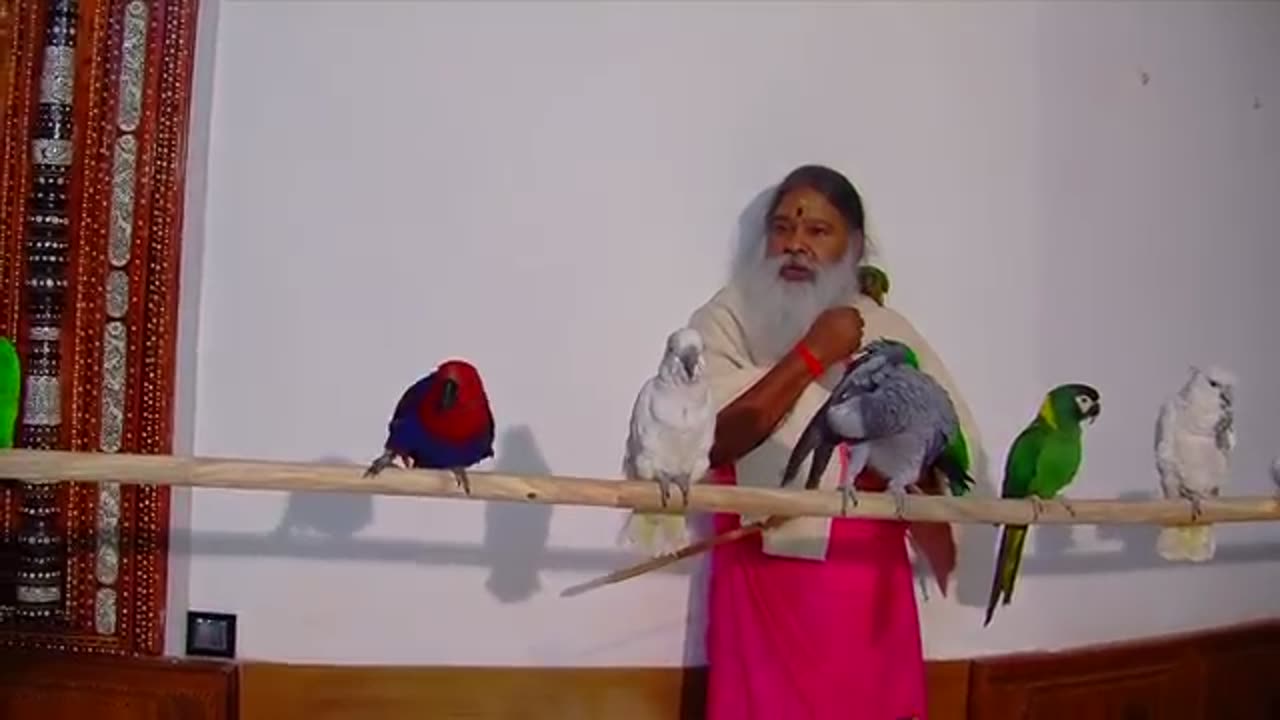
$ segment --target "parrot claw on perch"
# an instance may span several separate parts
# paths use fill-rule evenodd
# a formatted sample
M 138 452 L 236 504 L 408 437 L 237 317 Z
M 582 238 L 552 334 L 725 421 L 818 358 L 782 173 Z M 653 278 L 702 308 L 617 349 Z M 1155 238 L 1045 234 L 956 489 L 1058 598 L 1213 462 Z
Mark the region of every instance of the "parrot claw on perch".
M 1038 520 L 1044 511 L 1045 507 L 1044 502 L 1039 497 L 1031 496 L 1028 498 L 1033 510 L 1033 519 Z
M 388 467 L 394 466 L 395 453 L 388 450 L 374 460 L 364 472 L 363 477 L 367 478 L 376 476 Z
M 1070 516 L 1074 517 L 1076 516 L 1076 512 L 1072 503 L 1067 498 L 1061 497 L 1057 499 L 1058 501 Z
M 457 487 L 463 490 L 465 494 L 470 495 L 471 493 L 471 489 L 468 475 L 465 468 L 461 467 L 454 467 L 449 469 L 455 477 L 457 483 Z
M 894 501 L 896 518 L 900 521 L 905 519 L 906 501 L 908 492 L 905 488 L 895 485 L 891 485 L 888 490 Z
M 851 505 L 856 508 L 858 504 L 855 490 L 852 483 L 845 483 L 840 486 L 841 500 L 841 512 L 842 516 L 847 516 L 848 510 Z
M 688 506 L 688 498 L 690 490 L 690 484 L 688 478 L 676 475 L 659 474 L 656 479 L 660 489 L 661 504 L 664 508 L 669 505 L 671 496 L 671 486 L 674 484 L 681 492 L 683 502 L 686 507 Z

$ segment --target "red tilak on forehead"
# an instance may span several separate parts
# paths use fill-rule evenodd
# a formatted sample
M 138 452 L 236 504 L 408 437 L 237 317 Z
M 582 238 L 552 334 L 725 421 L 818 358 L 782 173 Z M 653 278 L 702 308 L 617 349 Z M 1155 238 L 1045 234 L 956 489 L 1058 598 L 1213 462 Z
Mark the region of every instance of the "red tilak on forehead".
M 795 216 L 798 218 L 803 218 L 804 214 L 804 205 L 797 205 L 795 212 Z

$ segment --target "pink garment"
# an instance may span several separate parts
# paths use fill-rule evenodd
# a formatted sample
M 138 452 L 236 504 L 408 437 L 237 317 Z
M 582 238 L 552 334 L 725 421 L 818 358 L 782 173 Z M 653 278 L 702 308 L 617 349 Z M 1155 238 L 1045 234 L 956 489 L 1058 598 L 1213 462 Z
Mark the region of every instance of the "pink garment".
M 905 545 L 905 522 L 835 518 L 833 522 L 826 562 L 769 556 L 762 552 L 760 534 L 712 549 L 707 632 L 707 655 L 709 666 L 707 720 L 926 720 L 924 664 L 911 569 Z M 737 514 L 716 514 L 715 529 L 718 534 L 739 526 Z M 736 484 L 732 468 L 714 472 L 714 483 Z

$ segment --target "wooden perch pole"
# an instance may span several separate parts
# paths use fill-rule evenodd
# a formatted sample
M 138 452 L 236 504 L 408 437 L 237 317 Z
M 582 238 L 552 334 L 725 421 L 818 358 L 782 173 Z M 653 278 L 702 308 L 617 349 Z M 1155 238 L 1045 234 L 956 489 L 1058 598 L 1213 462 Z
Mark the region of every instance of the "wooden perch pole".
M 32 482 L 113 482 L 246 490 L 320 491 L 624 508 L 663 512 L 657 485 L 648 482 L 471 472 L 472 495 L 464 495 L 448 471 L 389 469 L 374 478 L 362 478 L 363 465 L 274 462 L 190 457 L 27 450 L 0 450 L 0 477 Z M 1047 502 L 1037 519 L 1029 501 L 990 498 L 909 495 L 903 519 L 919 522 L 1002 524 L 1190 524 L 1191 505 L 1185 500 L 1070 500 L 1073 513 L 1059 503 Z M 762 516 L 841 516 L 838 492 L 771 489 L 699 484 L 690 493 L 688 511 L 741 513 Z M 1280 497 L 1240 497 L 1204 499 L 1199 523 L 1280 521 Z M 892 519 L 897 517 L 892 499 L 887 494 L 862 492 L 857 507 L 850 507 L 849 517 Z M 668 511 L 685 512 L 678 499 Z

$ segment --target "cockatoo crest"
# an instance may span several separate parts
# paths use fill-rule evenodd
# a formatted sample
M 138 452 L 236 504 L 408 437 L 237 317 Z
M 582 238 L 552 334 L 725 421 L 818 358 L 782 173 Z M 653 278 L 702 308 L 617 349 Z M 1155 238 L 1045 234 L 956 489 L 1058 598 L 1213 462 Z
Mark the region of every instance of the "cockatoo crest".
M 688 384 L 700 381 L 705 370 L 704 342 L 700 333 L 693 328 L 685 327 L 669 334 L 664 355 L 659 366 L 658 377 L 665 382 L 681 384 Z

